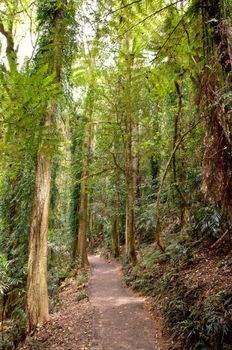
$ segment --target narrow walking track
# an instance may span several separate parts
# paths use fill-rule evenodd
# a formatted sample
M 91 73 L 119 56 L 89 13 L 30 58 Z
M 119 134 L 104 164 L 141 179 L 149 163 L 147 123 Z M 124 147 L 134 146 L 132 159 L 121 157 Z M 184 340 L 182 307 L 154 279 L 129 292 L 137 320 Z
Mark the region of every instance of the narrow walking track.
M 92 274 L 88 292 L 91 304 L 94 308 L 94 339 L 90 350 L 117 350 L 121 349 L 134 350 L 159 350 L 155 347 L 154 334 L 154 325 L 149 314 L 144 308 L 144 299 L 139 297 L 135 297 L 132 292 L 122 286 L 119 274 L 119 267 L 114 263 L 108 263 L 103 259 L 98 256 L 92 256 L 89 258 Z

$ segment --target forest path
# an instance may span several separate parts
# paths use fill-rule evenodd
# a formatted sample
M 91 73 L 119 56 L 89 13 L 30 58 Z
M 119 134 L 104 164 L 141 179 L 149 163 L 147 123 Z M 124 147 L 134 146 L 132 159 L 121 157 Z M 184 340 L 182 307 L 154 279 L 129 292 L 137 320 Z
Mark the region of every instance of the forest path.
M 133 350 L 158 350 L 159 348 L 155 346 L 155 342 L 154 335 L 155 331 L 154 324 L 149 314 L 144 308 L 144 298 L 135 296 L 132 292 L 123 286 L 121 281 L 119 265 L 114 262 L 109 262 L 98 256 L 90 256 L 89 259 L 91 267 L 91 277 L 88 290 L 90 302 L 94 308 L 93 333 L 94 339 L 90 350 L 118 350 L 122 349 Z

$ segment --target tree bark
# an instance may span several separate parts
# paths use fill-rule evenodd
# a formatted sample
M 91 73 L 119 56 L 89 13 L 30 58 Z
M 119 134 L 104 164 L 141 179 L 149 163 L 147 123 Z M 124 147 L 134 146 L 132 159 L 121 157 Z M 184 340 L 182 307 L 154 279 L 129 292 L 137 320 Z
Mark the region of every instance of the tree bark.
M 185 197 L 182 192 L 178 182 L 177 168 L 176 163 L 176 151 L 173 156 L 172 162 L 173 168 L 173 175 L 174 185 L 181 202 L 181 225 L 183 225 L 183 222 L 187 222 L 189 214 L 188 211 L 188 203 Z M 174 122 L 173 146 L 173 150 L 174 149 L 178 140 L 179 136 L 179 127 L 180 119 L 182 115 L 182 107 L 183 109 L 182 98 L 181 87 L 177 81 L 175 81 L 175 86 L 178 99 L 178 109 L 175 115 Z
M 113 217 L 111 234 L 112 240 L 112 250 L 114 258 L 117 258 L 120 254 L 119 232 L 119 193 L 116 189 L 114 203 L 114 212 Z
M 126 213 L 126 253 L 129 257 L 132 263 L 132 264 L 136 264 L 137 260 L 136 254 L 135 243 L 135 228 L 134 207 L 134 203 L 135 199 L 134 192 L 133 179 L 127 179 L 127 184 Z
M 49 320 L 48 301 L 47 274 L 47 260 L 48 250 L 47 246 L 48 228 L 48 219 L 50 195 L 51 164 L 51 160 L 45 155 L 39 155 L 37 159 L 36 182 L 33 203 L 31 228 L 30 231 L 29 254 L 28 265 L 27 290 L 27 294 L 26 305 L 28 321 L 28 329 L 29 333 L 37 327 Z
M 80 265 L 83 267 L 89 264 L 88 262 L 87 249 L 87 239 L 88 217 L 88 179 L 90 162 L 91 148 L 92 144 L 91 140 L 92 134 L 91 120 L 89 119 L 85 127 L 85 133 L 82 153 L 83 153 L 82 173 L 81 178 L 80 200 L 79 219 L 78 240 L 77 244 L 77 248 L 78 256 L 80 261 Z M 92 109 L 91 107 L 90 118 L 92 114 Z
M 222 208 L 231 222 L 232 220 L 232 177 L 231 173 L 232 159 L 232 141 L 230 129 L 231 129 L 231 114 L 224 100 L 225 93 L 230 93 L 232 84 L 232 63 L 231 26 L 229 18 L 229 13 L 222 12 L 225 2 L 220 0 L 209 0 L 204 7 L 203 20 L 203 27 L 208 47 L 205 48 L 207 61 L 206 59 L 205 73 L 202 82 L 202 90 L 200 107 L 206 121 L 205 148 L 203 162 L 203 176 L 202 189 L 208 200 Z
M 126 200 L 126 233 L 125 231 L 126 239 L 126 252 L 130 259 L 133 264 L 136 264 L 137 260 L 136 256 L 135 241 L 135 221 L 134 212 L 135 204 L 136 178 L 136 173 L 134 167 L 135 164 L 133 154 L 133 139 L 132 141 L 133 133 L 133 121 L 129 115 L 127 122 L 127 131 L 126 154 L 126 183 L 127 187 Z
M 129 45 L 129 38 L 126 38 L 125 44 L 127 52 L 127 67 L 126 76 L 127 74 L 126 90 L 127 96 L 125 96 L 126 100 L 126 114 L 125 116 L 126 134 L 125 150 L 126 156 L 126 184 L 127 188 L 126 199 L 126 233 L 125 231 L 126 239 L 126 253 L 129 257 L 131 262 L 135 265 L 137 261 L 135 245 L 135 217 L 134 215 L 136 188 L 137 181 L 136 176 L 136 172 L 134 168 L 135 164 L 134 136 L 135 124 L 134 118 L 132 114 L 132 103 L 131 99 L 132 97 L 131 86 L 132 74 L 131 70 L 133 65 L 134 55 L 130 54 Z
M 127 144 L 126 177 L 127 190 L 126 199 L 126 252 L 130 259 L 133 264 L 136 264 L 137 260 L 136 256 L 135 241 L 135 219 L 134 215 L 135 199 L 135 193 L 136 175 L 134 167 L 133 153 L 132 142 L 132 122 L 133 121 L 129 120 L 128 137 Z
M 78 254 L 80 261 L 81 268 L 88 264 L 87 249 L 87 235 L 86 237 L 87 231 L 87 225 L 88 219 L 87 221 L 88 215 L 87 216 L 88 208 L 88 190 L 86 180 L 83 180 L 83 181 L 81 185 L 80 204 L 79 219 L 78 242 Z
M 51 159 L 48 155 L 44 154 L 43 145 L 41 143 L 41 150 L 38 152 L 36 168 L 36 176 L 32 210 L 31 224 L 30 228 L 29 249 L 28 265 L 27 286 L 26 305 L 28 329 L 29 333 L 37 327 L 49 320 L 48 296 L 47 275 L 47 266 L 48 248 L 47 244 L 48 238 L 48 222 L 50 198 L 52 164 Z M 56 103 L 53 103 L 45 119 L 45 127 L 49 127 L 56 114 L 57 108 Z

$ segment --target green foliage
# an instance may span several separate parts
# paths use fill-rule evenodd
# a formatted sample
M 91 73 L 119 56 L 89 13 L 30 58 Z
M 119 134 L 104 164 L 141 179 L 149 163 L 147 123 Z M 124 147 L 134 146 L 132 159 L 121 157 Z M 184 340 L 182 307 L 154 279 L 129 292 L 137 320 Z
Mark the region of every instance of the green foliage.
M 41 34 L 40 36 L 39 49 L 37 55 L 37 59 L 44 61 L 45 57 L 51 59 L 54 54 L 53 50 L 54 48 L 51 43 L 54 36 L 58 34 L 57 43 L 60 47 L 55 48 L 59 51 L 62 47 L 62 55 L 59 57 L 67 78 L 70 73 L 70 66 L 77 47 L 75 38 L 78 27 L 75 14 L 79 5 L 78 1 L 72 0 L 66 1 L 54 0 L 47 1 L 43 0 L 38 2 L 37 11 L 37 18 L 39 30 Z
M 193 255 L 191 248 L 188 243 L 188 237 L 184 235 L 180 234 L 177 234 L 177 237 L 171 240 L 167 246 L 166 250 L 166 254 L 168 254 L 171 263 L 173 263 L 177 265 L 182 265 L 186 263 L 190 263 L 192 259 Z
M 152 243 L 154 240 L 154 214 L 155 210 L 153 202 L 152 204 L 147 204 L 143 206 L 140 206 L 136 208 L 136 222 L 137 232 L 139 239 L 141 243 Z
M 58 99 L 61 91 L 58 85 L 53 83 L 54 75 L 48 74 L 48 65 L 46 64 L 40 67 L 40 69 L 34 70 L 32 66 L 29 64 L 23 68 L 22 72 L 3 72 L 0 81 L 4 88 L 1 93 L 0 117 L 2 122 L 1 127 L 1 132 L 4 136 L 0 142 L 0 147 L 2 151 L 1 165 L 10 164 L 12 173 L 19 171 L 26 157 L 32 158 L 36 156 L 39 147 L 42 143 L 46 149 L 46 153 L 50 154 L 57 150 L 57 145 L 60 141 L 60 137 L 58 132 L 54 132 L 54 126 L 44 128 L 43 121 L 47 112 L 47 107 L 54 99 Z
M 227 291 L 223 291 L 216 296 L 211 300 L 210 298 L 200 301 L 199 298 L 202 292 L 200 287 L 189 289 L 180 287 L 175 289 L 174 293 L 166 299 L 164 310 L 171 328 L 173 336 L 182 341 L 182 347 L 184 350 L 211 349 L 215 350 L 224 349 L 229 349 L 230 340 L 232 335 L 232 325 L 228 313 L 231 307 L 231 293 Z
M 9 288 L 11 283 L 10 279 L 8 275 L 9 271 L 9 263 L 4 255 L 0 255 L 0 294 L 3 295 Z
M 81 175 L 85 155 L 83 151 L 85 127 L 91 128 L 92 149 L 89 155 L 88 176 L 89 215 L 94 214 L 93 227 L 89 228 L 87 234 L 89 241 L 94 241 L 95 246 L 104 246 L 108 258 L 111 251 L 111 230 L 115 207 L 115 194 L 119 193 L 118 217 L 119 221 L 120 243 L 124 244 L 127 182 L 128 140 L 132 137 L 132 156 L 135 160 L 132 172 L 136 173 L 136 199 L 134 204 L 136 228 L 136 244 L 152 243 L 154 239 L 155 213 L 157 192 L 160 188 L 161 240 L 166 248 L 163 254 L 153 246 L 138 248 L 138 264 L 133 267 L 124 255 L 122 261 L 126 284 L 148 295 L 167 296 L 165 310 L 174 335 L 180 339 L 186 349 L 202 349 L 225 346 L 231 326 L 227 319 L 231 302 L 229 295 L 213 300 L 201 300 L 201 287 L 190 289 L 182 285 L 178 278 L 180 271 L 193 263 L 194 255 L 189 241 L 193 238 L 217 239 L 226 227 L 227 223 L 221 210 L 206 203 L 201 191 L 202 173 L 202 156 L 207 145 L 204 145 L 204 128 L 198 121 L 201 117 L 201 96 L 204 82 L 205 54 L 210 37 L 202 39 L 211 25 L 203 17 L 205 8 L 199 0 L 174 2 L 154 1 L 124 1 L 121 10 L 117 1 L 108 2 L 104 1 L 97 2 L 96 9 L 90 9 L 84 1 L 83 10 L 77 11 L 83 2 L 76 0 L 41 0 L 36 2 L 37 10 L 36 22 L 32 16 L 32 26 L 37 28 L 38 38 L 33 59 L 25 61 L 24 66 L 2 63 L 0 70 L 0 122 L 0 292 L 4 297 L 13 291 L 18 290 L 18 297 L 11 316 L 18 320 L 18 324 L 24 324 L 23 298 L 25 290 L 28 238 L 35 174 L 36 158 L 39 150 L 54 160 L 51 191 L 51 206 L 49 216 L 49 293 L 51 298 L 56 294 L 58 285 L 70 275 L 71 257 L 71 248 L 77 238 Z M 9 1 L 0 4 L 1 22 L 10 31 L 15 41 L 20 13 L 24 17 L 31 5 L 26 1 Z M 217 93 L 223 101 L 225 110 L 231 110 L 231 94 L 226 83 Z M 55 122 L 45 126 L 44 120 L 53 107 L 59 112 Z M 173 154 L 165 178 L 161 178 L 171 154 Z M 80 301 L 85 296 L 85 291 L 81 290 L 77 297 Z M 82 42 L 83 33 L 87 29 L 88 35 Z M 208 67 L 212 72 L 215 68 L 211 63 Z M 80 49 L 77 55 L 77 40 Z
M 126 255 L 123 255 L 121 258 L 122 267 L 124 274 L 124 279 L 127 284 L 146 295 L 155 295 L 158 293 L 157 286 L 158 280 L 160 276 L 161 268 L 159 272 L 157 269 L 159 263 L 165 262 L 168 257 L 157 250 L 145 248 L 141 249 L 138 263 L 134 267 L 131 263 Z
M 71 260 L 71 243 L 68 238 L 68 232 L 65 234 L 57 229 L 49 232 L 49 240 L 48 244 L 49 252 L 49 267 L 48 288 L 50 297 L 52 298 L 56 297 L 57 292 L 60 285 L 66 278 L 70 276 L 71 270 L 70 272 Z M 61 266 L 60 261 L 63 261 Z
M 200 237 L 205 236 L 211 239 L 217 239 L 223 230 L 224 225 L 225 227 L 226 221 L 222 211 L 218 208 L 210 206 L 203 206 L 193 210 L 191 215 L 190 222 L 188 229 L 191 235 L 193 235 L 199 238 Z
M 129 285 L 147 295 L 164 295 L 166 291 L 172 288 L 172 284 L 174 283 L 179 270 L 179 269 L 192 263 L 192 251 L 186 242 L 186 238 L 181 235 L 176 238 L 169 241 L 165 253 L 163 253 L 152 247 L 145 247 L 140 249 L 138 262 L 135 266 L 131 265 L 128 259 L 124 255 L 121 259 L 125 282 Z

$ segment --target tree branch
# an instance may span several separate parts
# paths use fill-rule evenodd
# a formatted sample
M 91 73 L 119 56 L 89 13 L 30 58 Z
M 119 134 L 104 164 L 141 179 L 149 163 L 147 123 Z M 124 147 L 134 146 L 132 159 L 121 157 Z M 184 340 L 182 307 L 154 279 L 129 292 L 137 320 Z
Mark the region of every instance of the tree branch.
M 161 180 L 157 194 L 156 210 L 155 215 L 156 220 L 155 235 L 155 239 L 157 244 L 161 250 L 161 251 L 165 251 L 160 241 L 160 231 L 161 227 L 160 218 L 160 199 L 162 190 L 166 176 L 167 175 L 168 169 L 177 150 L 187 135 L 192 132 L 192 130 L 203 120 L 198 120 L 194 125 L 183 134 L 179 140 L 175 145 L 169 158 L 164 169 L 164 171 L 162 175 Z
M 7 31 L 6 31 L 4 26 L 1 20 L 0 21 L 0 33 L 4 36 L 6 37 L 6 40 L 8 35 Z
M 184 18 L 185 15 L 183 15 L 179 22 L 176 25 L 168 36 L 163 44 L 157 53 L 155 57 L 151 62 L 151 64 L 153 64 L 157 58 L 158 58 L 160 53 L 166 45 L 174 33 L 182 22 Z
M 89 174 L 80 178 L 79 180 L 75 181 L 75 184 L 81 183 L 81 181 L 82 181 L 89 178 L 101 175 L 104 173 L 109 172 L 107 171 L 111 171 L 114 169 L 110 168 L 106 168 L 104 169 L 103 169 L 98 172 Z
M 132 2 L 121 7 L 116 9 L 117 10 L 110 11 L 105 15 L 107 16 L 113 14 L 123 9 L 131 6 L 136 3 L 139 3 L 143 0 L 134 0 L 136 1 L 132 1 Z
M 125 176 L 125 169 L 124 169 L 118 164 L 115 154 L 111 151 L 109 151 L 113 158 L 114 163 L 117 169 L 118 168 Z
M 15 58 L 14 42 L 12 34 L 12 30 L 6 30 L 2 21 L 0 19 L 0 32 L 6 39 L 7 43 L 6 50 L 6 54 L 10 67 L 11 67 L 13 62 L 15 62 Z

